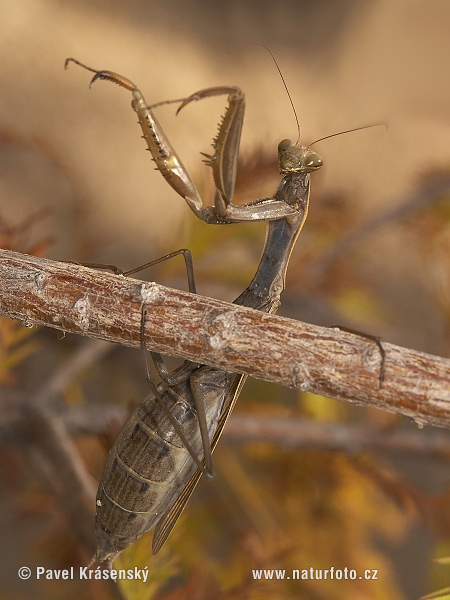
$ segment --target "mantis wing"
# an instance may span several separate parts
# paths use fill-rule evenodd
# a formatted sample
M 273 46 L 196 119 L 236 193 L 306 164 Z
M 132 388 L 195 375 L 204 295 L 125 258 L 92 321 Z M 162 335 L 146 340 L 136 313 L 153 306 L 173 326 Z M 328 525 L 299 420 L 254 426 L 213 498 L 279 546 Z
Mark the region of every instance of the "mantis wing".
M 152 551 L 155 555 L 161 548 L 166 541 L 175 524 L 180 516 L 199 480 L 202 474 L 202 470 L 198 469 L 188 481 L 172 506 L 165 512 L 156 526 L 152 542 Z M 234 380 L 219 418 L 217 428 L 213 436 L 211 446 L 211 452 L 215 449 L 226 422 L 233 409 L 247 377 L 246 375 L 237 375 Z

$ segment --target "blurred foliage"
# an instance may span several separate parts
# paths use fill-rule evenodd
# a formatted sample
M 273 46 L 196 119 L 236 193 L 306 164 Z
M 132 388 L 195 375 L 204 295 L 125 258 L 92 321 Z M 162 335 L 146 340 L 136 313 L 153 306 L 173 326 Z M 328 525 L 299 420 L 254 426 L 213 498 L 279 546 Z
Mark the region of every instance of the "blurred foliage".
M 447 335 L 450 339 L 450 192 L 444 190 L 434 203 L 409 220 L 409 230 L 414 236 L 419 248 L 423 253 L 422 264 L 430 278 L 429 289 L 445 321 L 447 329 Z M 424 178 L 425 183 L 434 177 L 438 177 L 442 173 L 436 172 Z
M 13 372 L 14 368 L 18 366 L 31 354 L 37 350 L 38 344 L 29 339 L 34 332 L 28 329 L 18 322 L 7 319 L 0 319 L 0 384 L 12 384 L 16 381 Z
M 432 573 L 433 590 L 441 585 L 446 585 L 449 580 L 449 574 L 450 556 L 441 558 L 437 558 L 433 561 L 438 568 L 432 569 L 436 572 Z M 450 600 L 450 587 L 445 587 L 422 597 L 421 600 Z M 445 545 L 449 546 L 449 542 Z
M 35 333 L 34 329 L 25 327 L 19 322 L 8 319 L 0 319 L 0 384 L 13 384 L 17 382 L 13 372 L 29 355 L 38 350 L 39 346 L 37 342 L 29 339 Z M 9 224 L 0 216 L 0 247 L 13 250 L 17 250 L 40 256 L 44 253 L 49 244 L 49 240 L 44 240 L 30 248 L 27 244 L 27 238 L 30 232 L 46 215 L 46 211 L 38 211 L 14 225 Z
M 149 574 L 148 579 L 146 583 L 136 580 L 121 580 L 118 584 L 125 598 L 136 600 L 150 600 L 155 597 L 160 589 L 166 585 L 168 581 L 172 581 L 179 575 L 178 558 L 176 554 L 172 553 L 168 547 L 163 547 L 157 557 L 153 557 L 151 550 L 151 541 L 149 535 L 145 535 L 133 545 L 118 557 L 114 564 L 115 569 L 133 569 L 137 567 L 140 569 L 147 569 Z

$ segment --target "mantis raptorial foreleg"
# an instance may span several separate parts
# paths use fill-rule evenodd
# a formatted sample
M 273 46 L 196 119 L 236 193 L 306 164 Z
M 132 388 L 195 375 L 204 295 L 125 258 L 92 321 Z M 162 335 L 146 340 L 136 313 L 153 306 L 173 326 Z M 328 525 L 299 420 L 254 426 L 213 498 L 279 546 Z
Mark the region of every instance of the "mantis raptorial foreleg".
M 237 87 L 215 87 L 202 90 L 182 100 L 178 112 L 189 103 L 213 96 L 228 95 L 228 106 L 222 119 L 218 133 L 213 142 L 214 154 L 206 156 L 206 162 L 212 169 L 216 189 L 214 204 L 204 207 L 200 196 L 192 180 L 143 95 L 136 85 L 128 79 L 111 71 L 93 69 L 70 57 L 65 63 L 73 62 L 95 74 L 90 85 L 98 79 L 109 80 L 132 92 L 132 107 L 136 111 L 148 148 L 157 167 L 170 185 L 187 203 L 196 216 L 208 223 L 222 224 L 251 221 L 267 221 L 298 215 L 298 203 L 289 194 L 285 194 L 279 189 L 275 197 L 261 199 L 237 207 L 231 202 L 234 191 L 239 146 L 245 107 L 245 98 L 243 92 Z M 314 151 L 307 147 L 298 146 L 289 140 L 283 140 L 278 147 L 281 172 L 312 172 L 322 166 L 322 161 Z

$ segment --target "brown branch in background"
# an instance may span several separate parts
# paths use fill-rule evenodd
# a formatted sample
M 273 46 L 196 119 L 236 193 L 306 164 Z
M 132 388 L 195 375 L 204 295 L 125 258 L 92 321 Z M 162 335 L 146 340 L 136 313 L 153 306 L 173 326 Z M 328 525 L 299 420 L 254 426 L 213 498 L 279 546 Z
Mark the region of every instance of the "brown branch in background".
M 74 442 L 63 414 L 62 405 L 57 404 L 58 397 L 81 371 L 103 357 L 113 346 L 99 340 L 87 340 L 70 358 L 57 368 L 37 392 L 25 396 L 9 390 L 4 391 L 2 401 L 2 414 L 0 422 L 6 417 L 5 441 L 19 443 L 27 456 L 27 461 L 34 473 L 57 498 L 62 511 L 70 524 L 70 529 L 77 537 L 84 554 L 86 563 L 95 553 L 94 518 L 96 483 L 88 471 Z M 107 590 L 110 598 L 116 600 L 124 600 L 124 596 L 113 580 L 99 582 L 90 582 L 90 585 L 100 586 Z
M 75 219 L 71 225 L 75 227 L 83 222 L 82 215 L 83 207 L 88 204 L 87 191 L 83 189 L 80 179 L 67 158 L 58 146 L 54 145 L 50 139 L 41 135 L 34 135 L 29 132 L 25 134 L 17 128 L 1 126 L 0 131 L 0 144 L 8 145 L 19 149 L 37 153 L 43 156 L 68 184 L 72 198 L 73 206 L 75 210 Z M 43 250 L 47 248 L 52 241 L 51 237 L 39 242 L 37 248 L 30 248 L 26 246 L 28 242 L 27 229 L 39 219 L 52 213 L 49 207 L 35 211 L 26 217 L 19 226 L 0 223 L 6 231 L 2 232 L 9 237 L 6 247 L 24 250 L 33 254 L 41 255 Z
M 416 427 L 377 427 L 351 423 L 313 421 L 299 417 L 284 417 L 273 415 L 248 414 L 240 412 L 231 415 L 224 430 L 223 437 L 232 442 L 238 444 L 262 443 L 273 444 L 280 448 L 291 448 L 313 450 L 338 450 L 346 452 L 358 452 L 366 450 L 443 458 L 447 459 L 450 452 L 450 432 L 434 428 L 420 429 Z M 100 435 L 108 432 L 113 422 L 120 424 L 129 416 L 125 407 L 101 404 L 90 404 L 62 409 L 58 414 L 71 436 Z M 18 444 L 26 441 L 22 425 L 24 414 L 20 397 L 14 393 L 14 400 L 8 401 L 9 410 L 0 412 L 0 442 L 7 441 Z
M 231 415 L 223 434 L 225 439 L 237 444 L 266 443 L 289 449 L 304 449 L 333 450 L 349 452 L 372 451 L 434 457 L 447 459 L 450 452 L 450 432 L 434 428 L 420 429 L 416 427 L 378 427 L 352 423 L 330 422 L 319 422 L 299 417 L 250 414 L 239 412 Z M 62 409 L 58 414 L 71 436 L 100 435 L 109 432 L 112 422 L 123 423 L 129 414 L 125 407 L 101 404 L 86 405 Z M 23 439 L 22 421 L 24 416 L 23 403 L 15 393 L 14 401 L 8 402 L 9 410 L 0 412 L 0 442 L 22 443 Z
M 48 405 L 64 391 L 70 383 L 72 383 L 80 372 L 84 369 L 92 366 L 95 362 L 100 360 L 108 353 L 112 350 L 111 345 L 101 340 L 87 340 L 84 344 L 73 353 L 70 358 L 61 365 L 52 373 L 48 379 L 36 393 L 33 397 L 33 403 L 41 405 Z
M 77 535 L 86 554 L 93 555 L 95 551 L 95 545 L 93 533 L 93 508 L 95 504 L 95 482 L 89 475 L 78 451 L 69 435 L 64 422 L 50 408 L 34 405 L 30 402 L 24 405 L 24 417 L 22 426 L 27 432 L 27 442 L 25 447 L 29 462 L 45 484 L 59 500 L 59 503 L 71 525 L 70 529 Z
M 450 451 L 450 433 L 438 429 L 398 428 L 382 428 L 351 423 L 329 422 L 318 422 L 307 419 L 261 415 L 240 414 L 231 415 L 223 436 L 236 443 L 250 443 L 255 442 L 268 443 L 284 448 L 330 450 L 335 450 L 348 452 L 371 451 L 438 457 L 447 459 Z
M 354 246 L 366 240 L 373 234 L 387 226 L 393 225 L 422 210 L 441 199 L 444 194 L 448 194 L 450 187 L 450 175 L 447 171 L 435 175 L 433 179 L 424 183 L 404 199 L 380 213 L 346 232 L 333 246 L 329 251 L 324 253 L 314 264 L 309 275 L 311 279 L 320 280 L 324 278 L 325 274 L 336 260 Z
M 231 372 L 243 373 L 290 387 L 387 410 L 410 417 L 419 423 L 450 426 L 450 360 L 385 343 L 385 380 L 381 388 L 379 380 L 382 362 L 379 348 L 373 340 L 333 328 L 318 327 L 216 300 L 71 264 L 56 262 L 2 250 L 0 254 L 0 313 L 30 325 L 45 325 L 66 331 L 132 346 L 140 346 L 141 307 L 145 303 L 147 314 L 145 328 L 148 348 L 170 355 L 183 357 L 198 363 L 212 365 Z
M 96 485 L 80 456 L 60 411 L 54 410 L 54 402 L 81 370 L 100 358 L 111 349 L 111 345 L 97 340 L 90 340 L 85 343 L 60 367 L 56 370 L 38 391 L 25 398 L 13 393 L 8 401 L 8 393 L 3 400 L 4 413 L 9 423 L 6 440 L 16 440 L 21 442 L 34 471 L 59 500 L 71 525 L 71 530 L 76 533 L 87 555 L 93 555 L 95 548 L 93 532 L 93 508 L 95 504 Z M 10 420 L 15 413 L 18 418 Z

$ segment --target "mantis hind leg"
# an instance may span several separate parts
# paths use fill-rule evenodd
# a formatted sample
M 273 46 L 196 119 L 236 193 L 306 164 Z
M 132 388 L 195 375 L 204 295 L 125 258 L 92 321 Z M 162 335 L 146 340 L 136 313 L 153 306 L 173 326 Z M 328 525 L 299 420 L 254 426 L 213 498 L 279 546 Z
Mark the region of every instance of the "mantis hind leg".
M 145 341 L 145 317 L 146 311 L 144 306 L 142 310 L 141 325 L 141 347 L 143 352 L 146 374 L 146 379 L 151 391 L 159 405 L 164 412 L 172 426 L 177 434 L 199 469 L 203 471 L 204 469 L 200 456 L 199 458 L 195 451 L 177 420 L 166 405 L 151 375 L 147 351 Z
M 120 271 L 125 277 L 142 271 L 179 255 L 182 254 L 185 262 L 189 291 L 192 293 L 196 293 L 196 289 L 195 280 L 192 257 L 190 250 L 183 248 L 148 262 L 140 266 L 124 272 Z
M 141 271 L 182 254 L 184 259 L 186 269 L 189 292 L 196 293 L 196 288 L 192 257 L 190 250 L 183 248 L 146 263 L 140 266 L 123 273 L 125 277 Z M 170 374 L 160 353 L 152 351 L 150 353 L 152 361 L 159 376 L 169 387 L 186 379 L 187 375 L 179 371 L 177 376 Z M 142 314 L 141 321 L 141 326 L 144 319 L 144 314 Z M 141 346 L 143 345 L 141 338 Z
M 204 465 L 193 449 L 175 418 L 170 412 L 164 403 L 150 372 L 148 357 L 149 354 L 158 373 L 170 394 L 172 386 L 189 379 L 196 367 L 187 360 L 174 374 L 169 373 L 161 354 L 153 351 L 148 353 L 145 343 L 145 318 L 146 312 L 145 305 L 143 305 L 141 315 L 141 346 L 144 357 L 147 381 L 156 399 L 163 409 L 179 437 L 197 465 L 209 477 L 213 477 L 214 473 L 212 459 L 212 454 L 204 403 L 193 388 L 192 392 L 201 436 L 204 455 Z M 187 249 L 180 249 L 129 271 L 122 273 L 126 276 L 140 271 L 182 254 L 185 262 L 189 291 L 196 294 L 195 279 L 191 252 Z
M 127 271 L 123 271 L 121 268 L 111 264 L 91 263 L 80 263 L 84 266 L 99 269 L 109 270 L 118 275 L 129 276 L 171 259 L 179 255 L 183 255 L 186 269 L 187 279 L 189 292 L 196 293 L 196 287 L 192 256 L 190 249 L 182 248 Z M 189 374 L 184 370 L 178 370 L 178 373 L 174 375 L 169 372 L 160 353 L 151 351 L 150 354 L 152 361 L 159 376 L 168 386 L 172 386 L 188 378 Z M 143 316 L 141 316 L 141 321 L 143 320 Z

